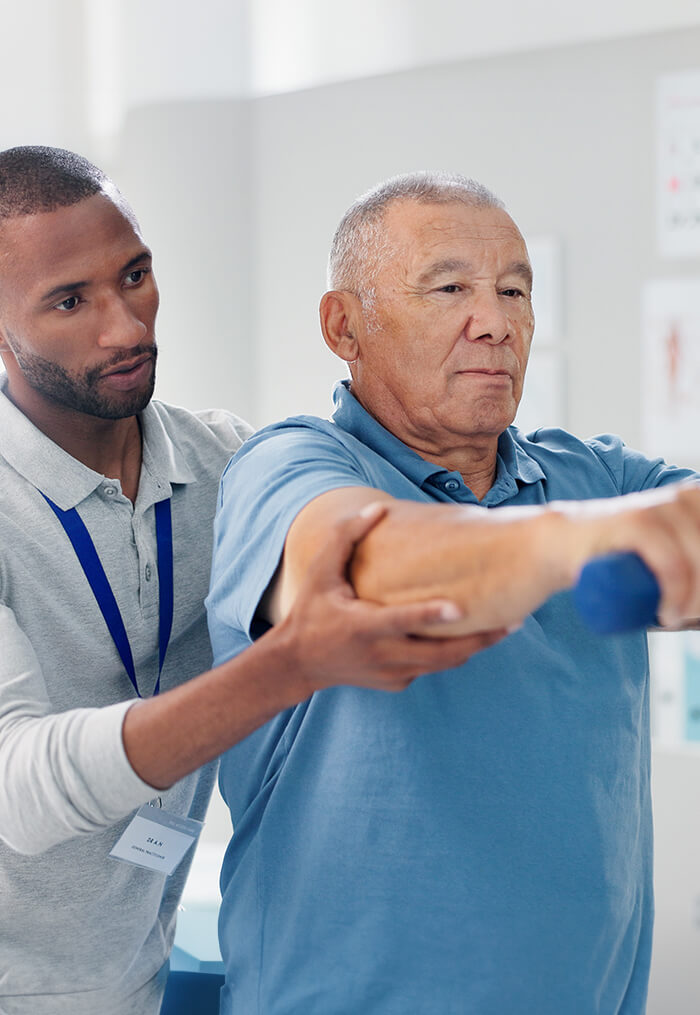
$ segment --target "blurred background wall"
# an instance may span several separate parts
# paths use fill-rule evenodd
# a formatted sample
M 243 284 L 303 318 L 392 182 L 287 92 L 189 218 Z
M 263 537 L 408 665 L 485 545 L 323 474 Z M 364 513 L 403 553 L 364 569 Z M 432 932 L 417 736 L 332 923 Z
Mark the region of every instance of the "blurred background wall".
M 700 254 L 662 255 L 658 237 L 657 90 L 660 75 L 700 69 L 700 7 L 696 0 L 593 0 L 579 6 L 546 0 L 488 2 L 484 0 L 198 0 L 26 0 L 22 5 L 1 1 L 0 22 L 4 44 L 0 70 L 0 147 L 39 142 L 80 150 L 108 171 L 132 203 L 153 251 L 161 291 L 159 397 L 194 408 L 225 405 L 257 425 L 296 411 L 328 414 L 330 384 L 345 371 L 324 348 L 316 321 L 328 245 L 339 216 L 358 193 L 390 174 L 420 168 L 447 168 L 480 178 L 504 199 L 534 251 L 542 241 L 554 273 L 547 284 L 549 323 L 533 356 L 534 411 L 582 436 L 611 429 L 639 447 L 650 442 L 643 391 L 643 289 L 651 279 L 700 280 Z M 658 740 L 654 754 L 658 920 L 650 1015 L 686 1015 L 700 1010 L 700 747 L 680 736 L 675 743 Z M 223 842 L 229 832 L 224 818 L 214 814 L 208 835 Z M 700 467 L 700 447 L 683 462 Z

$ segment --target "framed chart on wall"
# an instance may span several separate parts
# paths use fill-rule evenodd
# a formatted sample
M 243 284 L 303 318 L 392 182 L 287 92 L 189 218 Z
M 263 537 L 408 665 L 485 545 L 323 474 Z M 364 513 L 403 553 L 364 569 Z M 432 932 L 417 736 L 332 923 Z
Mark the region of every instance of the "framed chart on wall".
M 661 75 L 657 82 L 657 220 L 659 249 L 662 256 L 700 256 L 700 68 Z

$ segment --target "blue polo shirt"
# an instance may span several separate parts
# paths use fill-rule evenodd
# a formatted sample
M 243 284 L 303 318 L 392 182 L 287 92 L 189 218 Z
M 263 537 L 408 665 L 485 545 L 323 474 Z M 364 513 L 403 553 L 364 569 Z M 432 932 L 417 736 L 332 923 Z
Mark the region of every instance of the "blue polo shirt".
M 645 635 L 594 637 L 579 622 L 568 592 L 552 596 L 517 632 L 458 668 L 419 678 L 401 695 L 348 687 L 328 689 L 274 719 L 224 756 L 220 779 L 235 829 L 222 871 L 221 946 L 227 972 L 221 1011 L 239 1015 L 639 1015 L 644 1011 L 650 958 L 653 907 L 648 665 Z M 461 478 L 419 457 L 366 413 L 344 384 L 337 385 L 332 419 L 296 417 L 258 432 L 237 454 L 222 479 L 208 617 L 218 663 L 250 645 L 257 603 L 276 570 L 291 521 L 309 500 L 333 488 L 367 485 L 416 502 L 477 503 Z M 482 503 L 487 507 L 613 496 L 688 477 L 689 473 L 646 458 L 610 435 L 582 441 L 558 429 L 543 429 L 527 436 L 512 427 L 500 439 L 496 480 Z

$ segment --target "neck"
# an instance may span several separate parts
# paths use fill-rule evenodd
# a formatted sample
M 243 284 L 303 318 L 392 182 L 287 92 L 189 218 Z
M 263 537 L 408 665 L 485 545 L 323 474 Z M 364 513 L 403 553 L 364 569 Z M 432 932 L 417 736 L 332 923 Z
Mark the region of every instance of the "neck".
M 484 498 L 495 481 L 497 458 L 497 440 L 486 447 L 456 447 L 437 451 L 428 447 L 422 447 L 411 444 L 407 445 L 419 455 L 451 472 L 460 472 L 465 484 L 480 501 Z
M 498 451 L 499 434 L 487 431 L 467 434 L 450 430 L 426 412 L 417 422 L 395 403 L 390 406 L 365 402 L 354 383 L 351 387 L 352 394 L 375 419 L 413 451 L 426 460 L 450 471 L 460 473 L 465 484 L 480 501 L 484 498 L 495 481 Z
M 60 405 L 33 398 L 22 398 L 9 388 L 6 392 L 10 399 L 36 427 L 71 456 L 94 471 L 107 477 L 119 480 L 124 493 L 133 503 L 137 495 L 140 472 L 142 448 L 140 425 L 136 416 L 119 419 L 103 419 L 78 412 Z

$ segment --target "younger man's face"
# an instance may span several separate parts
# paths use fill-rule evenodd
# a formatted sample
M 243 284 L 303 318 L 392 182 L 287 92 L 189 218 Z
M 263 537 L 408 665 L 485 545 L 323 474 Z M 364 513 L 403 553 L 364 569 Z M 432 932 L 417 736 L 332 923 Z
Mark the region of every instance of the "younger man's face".
M 0 223 L 0 351 L 8 374 L 9 394 L 24 412 L 39 402 L 106 419 L 124 418 L 142 410 L 150 400 L 155 382 L 155 322 L 159 298 L 151 266 L 151 255 L 127 210 L 101 192 L 75 204 L 52 211 L 13 218 Z

